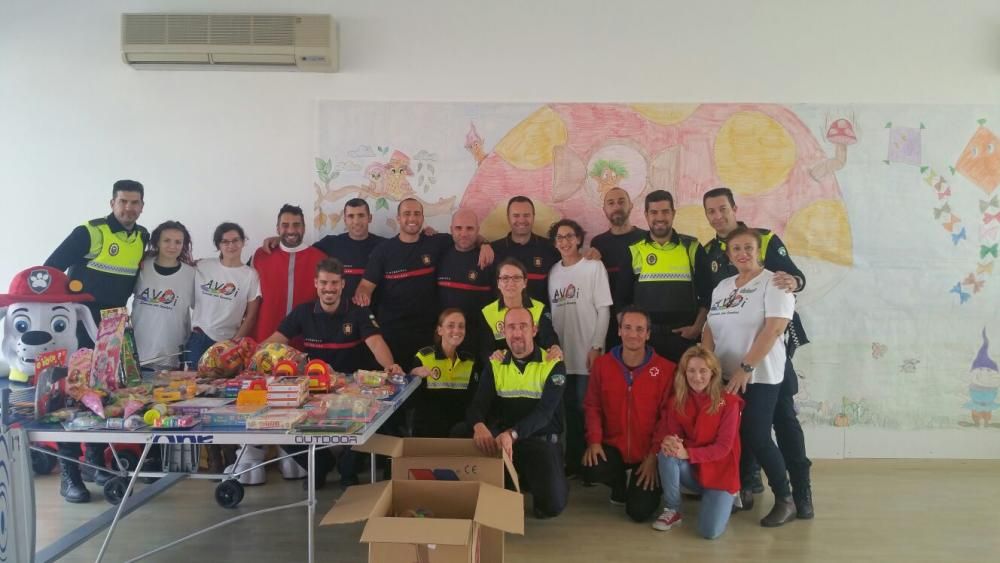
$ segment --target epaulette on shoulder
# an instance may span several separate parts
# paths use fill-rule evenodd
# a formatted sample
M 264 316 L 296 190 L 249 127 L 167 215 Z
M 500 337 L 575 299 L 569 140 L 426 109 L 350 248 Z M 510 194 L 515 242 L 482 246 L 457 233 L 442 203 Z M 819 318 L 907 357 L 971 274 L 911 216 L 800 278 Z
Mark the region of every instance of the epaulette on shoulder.
M 678 238 L 683 244 L 688 245 L 692 243 L 697 243 L 699 242 L 697 238 L 693 236 L 677 233 Z
M 108 224 L 107 223 L 107 218 L 105 217 L 101 217 L 99 218 L 93 219 L 89 221 L 88 222 L 89 225 L 95 227 Z
M 475 361 L 475 355 L 467 351 L 458 351 L 458 358 L 463 361 Z
M 769 229 L 763 228 L 755 228 L 754 230 L 762 236 L 763 236 L 770 234 L 773 232 Z
M 422 348 L 418 350 L 418 355 L 428 355 L 432 356 L 435 354 L 435 350 L 433 346 L 428 346 Z

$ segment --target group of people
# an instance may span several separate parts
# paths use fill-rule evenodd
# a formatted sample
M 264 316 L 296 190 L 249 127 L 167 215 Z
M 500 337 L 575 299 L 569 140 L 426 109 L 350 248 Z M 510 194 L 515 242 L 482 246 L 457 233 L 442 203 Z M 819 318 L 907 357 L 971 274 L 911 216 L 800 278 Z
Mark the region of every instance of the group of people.
M 762 467 L 776 500 L 760 525 L 773 526 L 813 516 L 808 459 L 793 402 L 797 380 L 790 361 L 795 347 L 807 342 L 793 305 L 806 280 L 775 233 L 740 224 L 734 195 L 725 187 L 704 194 L 705 213 L 717 236 L 706 244 L 673 230 L 674 201 L 667 190 L 649 191 L 643 202 L 648 231 L 631 224 L 632 203 L 626 190 L 614 187 L 603 194 L 603 210 L 610 227 L 584 247 L 586 234 L 576 220 L 563 219 L 550 226 L 547 239 L 534 233 L 534 202 L 523 196 L 512 197 L 506 206 L 510 233 L 491 243 L 482 238 L 476 213 L 462 208 L 453 214 L 449 234 L 425 228 L 422 204 L 414 198 L 401 201 L 397 208 L 398 235 L 386 239 L 368 231 L 373 216 L 365 199 L 350 199 L 344 206 L 345 231 L 307 246 L 302 208 L 285 204 L 277 214 L 276 237 L 269 239 L 244 263 L 245 232 L 237 223 L 221 223 L 212 235 L 219 256 L 193 261 L 190 232 L 178 221 L 163 222 L 150 234 L 136 222 L 143 208 L 143 185 L 127 179 L 114 183 L 110 215 L 78 226 L 45 263 L 66 271 L 97 299 L 91 307 L 97 320 L 101 308 L 125 306 L 132 296 L 132 317 L 141 363 L 163 369 L 195 364 L 211 343 L 244 336 L 293 346 L 343 372 L 374 368 L 421 377 L 424 383 L 382 431 L 424 437 L 471 437 L 484 453 L 510 455 L 538 518 L 555 517 L 567 507 L 570 478 L 611 486 L 611 500 L 636 521 L 648 521 L 663 506 L 652 527 L 665 531 L 681 523 L 682 488 L 702 498 L 697 530 L 708 539 L 721 535 L 734 508 L 750 509 L 763 486 L 759 473 Z M 84 502 L 89 496 L 77 465 L 64 463 L 60 491 L 69 502 Z M 357 482 L 355 454 L 348 452 L 336 462 L 344 485 Z M 320 487 L 335 463 L 330 453 L 316 458 L 316 482 Z M 79 455 L 79 445 L 65 444 L 65 453 Z M 88 464 L 103 466 L 95 456 L 87 449 Z

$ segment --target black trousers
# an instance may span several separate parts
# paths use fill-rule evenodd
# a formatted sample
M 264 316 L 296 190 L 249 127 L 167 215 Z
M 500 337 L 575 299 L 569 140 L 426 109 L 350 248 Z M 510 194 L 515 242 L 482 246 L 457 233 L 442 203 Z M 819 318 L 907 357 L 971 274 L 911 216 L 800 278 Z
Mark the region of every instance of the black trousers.
M 639 464 L 625 464 L 622 455 L 618 449 L 604 443 L 603 447 L 607 460 L 599 460 L 597 465 L 582 468 L 582 476 L 588 481 L 606 484 L 614 491 L 625 490 L 625 507 L 627 515 L 635 522 L 644 522 L 652 516 L 660 504 L 661 489 L 658 485 L 654 490 L 646 490 L 638 485 L 635 470 Z M 626 484 L 626 473 L 627 469 L 633 469 L 631 477 Z
M 465 412 L 465 405 L 461 404 L 445 406 L 439 403 L 418 403 L 414 411 L 412 436 L 416 437 L 429 438 L 450 438 L 454 432 L 460 432 L 456 428 L 464 424 Z
M 516 441 L 513 448 L 513 461 L 523 493 L 531 493 L 533 497 L 533 508 L 536 514 L 542 517 L 553 517 L 559 515 L 565 508 L 568 502 L 569 485 L 565 473 L 562 445 L 556 435 L 522 438 Z M 474 432 L 470 424 L 463 422 L 452 429 L 451 437 L 460 438 L 471 438 Z M 513 488 L 512 482 L 507 478 L 506 483 L 508 490 Z M 497 428 L 490 428 L 496 436 Z
M 673 333 L 673 329 L 663 325 L 653 324 L 649 344 L 657 354 L 675 363 L 679 363 L 681 357 L 686 350 L 698 342 L 695 340 L 689 340 L 682 337 L 678 334 Z
M 550 517 L 558 516 L 568 504 L 569 485 L 565 473 L 562 446 L 556 436 L 523 438 L 516 441 L 513 448 L 513 460 L 523 491 L 530 491 L 533 497 L 533 509 L 537 516 Z
M 785 498 L 791 494 L 784 460 L 771 435 L 774 414 L 780 390 L 780 384 L 749 384 L 743 396 L 745 404 L 740 427 L 740 436 L 743 448 L 741 457 L 740 472 L 743 489 L 750 489 L 755 458 L 764 470 L 771 488 L 777 498 Z
M 566 467 L 569 473 L 580 474 L 581 466 L 581 460 L 586 447 L 585 436 L 585 424 L 583 406 L 583 399 L 585 395 L 589 376 L 585 374 L 567 374 L 567 386 L 564 394 L 566 451 Z
M 784 460 L 793 491 L 803 491 L 811 488 L 811 460 L 807 457 L 804 434 L 795 409 L 794 398 L 798 391 L 798 381 L 790 357 L 785 364 L 784 378 L 781 384 L 773 418 L 773 426 L 778 447 Z M 759 471 L 759 467 L 755 461 L 750 471 Z

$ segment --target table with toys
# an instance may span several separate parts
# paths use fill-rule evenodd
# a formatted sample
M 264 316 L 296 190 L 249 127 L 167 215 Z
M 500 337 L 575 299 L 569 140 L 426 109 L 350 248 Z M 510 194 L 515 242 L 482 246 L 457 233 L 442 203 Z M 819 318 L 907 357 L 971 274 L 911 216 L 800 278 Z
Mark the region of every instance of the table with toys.
M 175 484 L 187 478 L 219 480 L 214 499 L 223 508 L 236 508 L 245 495 L 239 475 L 292 456 L 307 456 L 307 499 L 241 514 L 130 559 L 136 561 L 248 516 L 304 507 L 310 516 L 307 532 L 308 561 L 314 561 L 315 454 L 318 449 L 364 444 L 421 384 L 417 378 L 361 370 L 352 374 L 338 373 L 321 360 L 308 361 L 301 352 L 283 344 L 256 345 L 249 337 L 215 343 L 203 356 L 197 371 L 161 371 L 138 376 L 128 374 L 124 366 L 95 368 L 94 350 L 80 349 L 69 356 L 64 365 L 39 370 L 33 385 L 8 384 L 0 393 L 4 435 L 0 439 L 0 494 L 8 486 L 13 493 L 2 508 L 8 525 L 8 553 L 25 553 L 25 560 L 53 561 L 107 528 L 97 561 L 101 561 L 120 519 Z M 34 510 L 32 469 L 44 469 L 46 456 L 61 457 L 48 442 L 79 442 L 109 444 L 110 472 L 114 475 L 104 487 L 105 499 L 116 506 L 38 552 L 34 552 Z M 199 473 L 196 464 L 188 471 L 170 470 L 164 458 L 163 467 L 149 469 L 146 461 L 154 445 L 168 448 L 247 444 L 307 446 L 302 451 L 277 457 L 237 471 L 239 459 L 222 474 Z M 371 472 L 373 482 L 376 474 L 372 455 Z M 69 460 L 86 466 L 84 460 Z

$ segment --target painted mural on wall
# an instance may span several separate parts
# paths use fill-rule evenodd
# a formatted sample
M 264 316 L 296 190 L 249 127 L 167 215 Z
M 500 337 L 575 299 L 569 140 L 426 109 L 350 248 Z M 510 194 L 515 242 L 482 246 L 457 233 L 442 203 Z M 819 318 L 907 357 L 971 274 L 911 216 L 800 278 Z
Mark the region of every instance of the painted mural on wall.
M 1000 108 L 957 106 L 845 106 L 751 104 L 524 104 L 353 102 L 320 102 L 315 161 L 314 225 L 319 234 L 342 232 L 339 216 L 348 197 L 366 198 L 376 215 L 373 230 L 385 235 L 395 232 L 395 205 L 408 196 L 423 201 L 429 224 L 446 231 L 451 213 L 461 206 L 476 211 L 487 239 L 506 234 L 505 202 L 513 195 L 527 195 L 536 202 L 536 231 L 543 234 L 551 222 L 566 216 L 580 221 L 590 237 L 608 229 L 600 198 L 611 187 L 625 188 L 636 204 L 630 219 L 645 228 L 641 200 L 649 190 L 671 190 L 677 206 L 676 229 L 705 241 L 715 236 L 702 211 L 701 194 L 714 187 L 726 185 L 735 192 L 741 221 L 778 232 L 809 281 L 797 304 L 813 341 L 795 357 L 802 390 L 796 400 L 803 420 L 815 425 L 868 426 L 905 430 L 939 428 L 1000 428 L 992 419 L 999 378 L 988 352 L 988 336 L 999 334 L 1000 283 L 992 276 L 1000 239 L 1000 140 L 990 127 L 990 119 L 1000 124 Z

